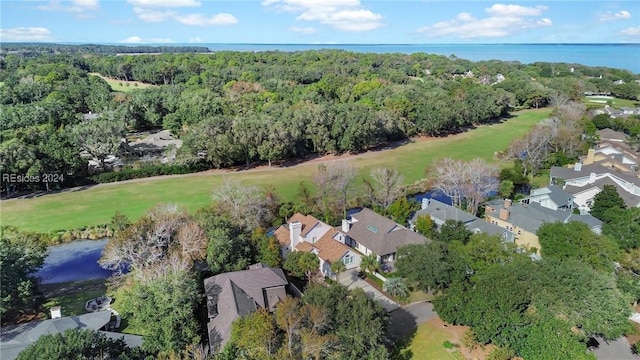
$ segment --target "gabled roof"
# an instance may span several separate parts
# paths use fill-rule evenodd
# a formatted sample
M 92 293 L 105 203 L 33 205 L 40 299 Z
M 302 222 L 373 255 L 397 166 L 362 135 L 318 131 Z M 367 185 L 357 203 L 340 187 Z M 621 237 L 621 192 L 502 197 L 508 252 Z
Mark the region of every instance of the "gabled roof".
M 620 187 L 617 183 L 608 177 L 606 177 L 592 183 L 582 187 L 574 186 L 569 185 L 565 186 L 565 191 L 572 194 L 576 195 L 584 192 L 589 191 L 595 188 L 602 190 L 605 185 L 611 185 L 615 187 L 619 195 L 624 201 L 627 207 L 637 207 L 640 202 L 640 196 L 635 195 L 630 193 L 624 189 Z
M 204 285 L 207 302 L 209 318 L 208 328 L 210 345 L 214 349 L 222 347 L 230 339 L 231 323 L 237 318 L 255 312 L 258 306 L 273 310 L 278 301 L 286 296 L 284 288 L 288 283 L 282 269 L 263 266 L 252 266 L 250 270 L 225 273 L 210 277 L 204 280 Z
M 362 210 L 351 215 L 352 220 L 350 228 L 347 235 L 379 256 L 395 253 L 398 247 L 411 244 L 421 244 L 429 240 L 416 232 L 411 231 L 389 219 L 367 208 L 363 208 Z
M 433 218 L 440 219 L 444 221 L 449 220 L 461 221 L 465 223 L 471 222 L 478 218 L 470 214 L 455 207 L 444 203 L 434 199 L 429 199 L 429 203 L 427 207 L 423 209 L 417 211 L 412 219 L 412 222 L 415 222 L 419 216 L 429 215 Z
M 486 212 L 486 214 L 495 218 L 500 218 L 500 210 L 506 209 L 509 212 L 506 221 L 525 230 L 535 234 L 539 228 L 545 223 L 577 221 L 585 223 L 591 228 L 601 225 L 601 221 L 594 218 L 590 215 L 575 215 L 568 211 L 554 210 L 546 208 L 534 202 L 527 204 L 513 203 L 509 208 L 504 208 L 504 201 L 500 200 L 488 202 L 489 207 Z
M 318 257 L 330 263 L 340 260 L 346 254 L 350 251 L 350 248 L 344 244 L 334 239 L 334 236 L 337 234 L 337 230 L 333 230 L 328 232 L 319 239 L 313 246 L 319 250 Z
M 617 131 L 615 131 L 609 128 L 605 128 L 605 129 L 598 130 L 596 133 L 602 141 L 603 140 L 612 140 L 623 141 L 627 139 L 629 137 L 625 133 Z
M 606 174 L 608 173 L 640 187 L 640 178 L 636 177 L 633 173 L 625 172 L 621 172 L 616 169 L 607 167 L 595 163 L 588 165 L 582 165 L 581 170 L 576 171 L 572 168 L 565 167 L 553 166 L 550 171 L 551 177 L 560 178 L 567 181 L 580 178 L 589 177 L 591 173 L 600 174 Z
M 320 223 L 320 220 L 316 219 L 313 215 L 304 215 L 300 213 L 296 213 L 289 219 L 288 223 L 299 222 L 302 224 L 301 235 L 303 237 L 305 237 L 316 225 Z
M 274 233 L 274 235 L 280 245 L 280 247 L 284 247 L 289 246 L 290 242 L 290 232 L 287 226 L 288 225 L 282 225 L 278 227 Z
M 12 326 L 5 326 L 0 329 L 0 353 L 2 360 L 11 360 L 16 358 L 20 352 L 44 335 L 52 335 L 64 332 L 65 330 L 80 328 L 90 330 L 99 330 L 109 323 L 111 316 L 111 311 L 99 311 L 72 317 L 64 317 L 39 321 L 34 321 Z
M 556 204 L 560 206 L 569 204 L 572 197 L 572 195 L 563 190 L 560 186 L 555 185 L 551 185 L 546 188 L 550 190 L 548 194 L 550 199 Z

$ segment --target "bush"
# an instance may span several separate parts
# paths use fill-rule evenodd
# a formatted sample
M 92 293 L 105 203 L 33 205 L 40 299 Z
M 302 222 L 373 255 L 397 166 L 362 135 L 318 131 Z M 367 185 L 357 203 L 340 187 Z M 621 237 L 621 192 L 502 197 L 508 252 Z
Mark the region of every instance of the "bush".
M 444 342 L 443 343 L 443 347 L 446 349 L 451 349 L 459 347 L 459 345 L 451 342 L 450 341 L 446 341 Z
M 194 164 L 158 165 L 150 165 L 135 169 L 131 168 L 124 169 L 116 172 L 105 172 L 90 177 L 90 180 L 95 183 L 107 183 L 134 179 L 165 175 L 186 174 L 205 170 L 209 169 L 204 164 L 200 163 L 196 163 Z

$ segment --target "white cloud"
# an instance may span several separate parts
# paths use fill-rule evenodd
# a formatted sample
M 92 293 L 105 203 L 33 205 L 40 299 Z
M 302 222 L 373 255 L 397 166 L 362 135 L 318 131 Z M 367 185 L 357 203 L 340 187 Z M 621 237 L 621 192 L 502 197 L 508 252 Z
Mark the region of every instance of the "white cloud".
M 51 32 L 47 28 L 39 27 L 17 27 L 19 28 L 4 29 L 0 29 L 0 41 L 17 41 L 32 42 L 47 41 L 51 40 Z
M 299 21 L 317 22 L 344 31 L 358 32 L 374 30 L 383 26 L 382 15 L 363 8 L 359 0 L 263 0 L 262 5 L 280 12 L 287 12 L 300 14 L 295 19 Z
M 494 4 L 490 8 L 486 8 L 485 11 L 489 14 L 495 16 L 514 16 L 518 17 L 523 16 L 536 16 L 541 15 L 543 11 L 547 10 L 548 8 L 544 6 L 527 7 L 519 5 Z
M 468 12 L 459 13 L 454 19 L 419 28 L 416 32 L 432 37 L 452 36 L 458 38 L 464 39 L 505 37 L 512 34 L 535 28 L 553 26 L 552 20 L 548 18 L 535 18 L 548 9 L 544 6 L 527 7 L 518 5 L 495 4 L 484 10 L 490 16 L 483 18 L 477 18 Z
M 315 33 L 318 31 L 312 27 L 301 27 L 293 26 L 288 28 L 288 30 L 294 32 L 306 35 L 310 35 Z
M 177 14 L 175 11 L 167 10 L 159 10 L 147 9 L 138 7 L 134 7 L 133 10 L 137 17 L 142 20 L 148 22 L 161 22 L 173 17 Z
M 52 0 L 45 4 L 37 6 L 36 9 L 43 11 L 58 12 L 68 12 L 76 14 L 76 17 L 85 19 L 93 17 L 95 15 L 93 13 L 99 10 L 99 0 L 76 0 L 68 1 L 64 2 L 59 0 Z
M 606 22 L 604 21 L 622 20 L 631 18 L 631 16 L 630 12 L 625 10 L 621 10 L 621 11 L 615 13 L 611 12 L 606 12 L 600 15 L 599 17 L 599 21 Z
M 198 1 L 192 0 L 128 0 L 129 3 L 137 7 L 146 8 L 170 8 L 193 7 L 198 7 L 202 4 Z
M 118 41 L 120 43 L 139 44 L 150 43 L 171 43 L 175 42 L 171 39 L 167 38 L 150 38 L 144 39 L 138 36 L 132 36 L 125 39 Z
M 204 41 L 199 37 L 189 38 L 189 43 L 201 43 Z
M 177 8 L 190 7 L 200 7 L 202 2 L 194 0 L 128 0 L 129 3 L 133 5 L 133 10 L 137 17 L 146 22 L 161 22 L 172 19 L 186 25 L 195 26 L 220 26 L 237 24 L 238 20 L 231 14 L 225 13 L 221 13 L 210 16 L 201 13 L 181 14 L 177 12 Z
M 619 34 L 629 38 L 632 38 L 636 40 L 640 40 L 640 26 L 636 27 L 630 27 L 619 31 Z
M 207 18 L 204 14 L 190 14 L 182 16 L 175 16 L 175 19 L 181 23 L 186 25 L 203 26 L 216 26 L 233 25 L 238 23 L 237 19 L 233 15 L 226 13 L 220 13 Z

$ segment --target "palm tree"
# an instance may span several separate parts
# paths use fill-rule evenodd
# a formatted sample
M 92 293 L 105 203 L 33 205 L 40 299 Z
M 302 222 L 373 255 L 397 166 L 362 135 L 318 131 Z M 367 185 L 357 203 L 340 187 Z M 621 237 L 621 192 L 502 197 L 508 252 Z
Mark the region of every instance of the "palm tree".
M 361 261 L 360 266 L 361 271 L 372 273 L 378 270 L 380 266 L 380 264 L 377 258 L 377 255 L 373 254 L 369 254 L 371 255 L 364 256 Z
M 339 274 L 345 271 L 346 271 L 346 267 L 344 263 L 343 262 L 338 260 L 339 261 L 335 261 L 332 263 L 330 268 L 332 273 L 336 274 L 336 279 L 339 283 Z
M 408 288 L 406 284 L 402 278 L 396 277 L 392 277 L 394 278 L 389 278 L 384 282 L 383 286 L 383 290 L 394 297 L 401 298 L 406 298 L 409 293 Z

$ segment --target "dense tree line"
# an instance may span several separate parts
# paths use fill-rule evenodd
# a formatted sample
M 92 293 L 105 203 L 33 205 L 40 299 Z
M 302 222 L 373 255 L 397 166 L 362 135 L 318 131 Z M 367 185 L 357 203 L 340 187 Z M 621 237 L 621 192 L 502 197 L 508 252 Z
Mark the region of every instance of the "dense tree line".
M 132 45 L 113 45 L 91 44 L 75 45 L 46 43 L 48 44 L 34 43 L 5 43 L 0 50 L 0 54 L 5 54 L 18 53 L 24 56 L 40 56 L 44 54 L 59 54 L 63 53 L 74 54 L 99 54 L 103 55 L 110 54 L 132 54 L 155 53 L 200 53 L 209 51 L 208 47 L 196 46 L 170 46 Z
M 434 291 L 438 294 L 433 303 L 438 315 L 447 322 L 471 326 L 474 339 L 482 344 L 491 343 L 498 346 L 496 352 L 507 353 L 529 359 L 567 358 L 578 359 L 594 359 L 586 350 L 586 342 L 590 336 L 601 336 L 607 339 L 615 339 L 632 331 L 628 318 L 632 307 L 640 298 L 640 262 L 640 240 L 638 228 L 638 209 L 626 209 L 615 189 L 607 188 L 597 196 L 594 205 L 595 214 L 605 222 L 602 235 L 593 233 L 585 224 L 575 222 L 567 223 L 545 223 L 537 232 L 541 245 L 542 259 L 537 260 L 511 243 L 503 243 L 500 238 L 482 234 L 472 234 L 465 229 L 463 223 L 450 221 L 439 227 L 424 218 L 418 220 L 417 230 L 435 240 L 425 245 L 409 245 L 398 250 L 396 266 L 400 274 L 413 286 L 426 291 Z
M 4 191 L 68 186 L 87 182 L 87 157 L 94 157 L 98 163 L 127 132 L 162 128 L 170 130 L 185 142 L 176 159 L 181 164 L 200 163 L 205 167 L 214 168 L 263 162 L 270 163 L 317 153 L 356 152 L 418 134 L 445 135 L 475 124 L 488 123 L 507 115 L 511 109 L 534 108 L 556 103 L 559 97 L 579 101 L 583 91 L 606 91 L 605 85 L 622 79 L 633 88 L 637 76 L 625 71 L 576 65 L 540 63 L 525 65 L 515 62 L 488 61 L 474 62 L 447 56 L 423 54 L 366 54 L 335 50 L 308 51 L 288 53 L 273 51 L 254 53 L 247 52 L 183 53 L 167 48 L 159 49 L 172 53 L 135 55 L 85 55 L 92 47 L 70 48 L 79 53 L 57 51 L 54 44 L 50 53 L 40 52 L 35 58 L 19 53 L 2 54 L 0 61 L 1 144 L 0 169 L 3 173 L 39 175 L 54 173 L 64 175 L 64 181 L 53 184 L 42 182 L 17 183 L 2 181 Z M 115 94 L 105 81 L 90 72 L 125 81 L 142 81 L 156 86 Z M 102 114 L 98 120 L 86 121 L 80 116 L 89 112 Z M 88 137 L 87 133 L 100 133 L 102 138 Z M 100 149 L 97 154 L 87 149 Z

